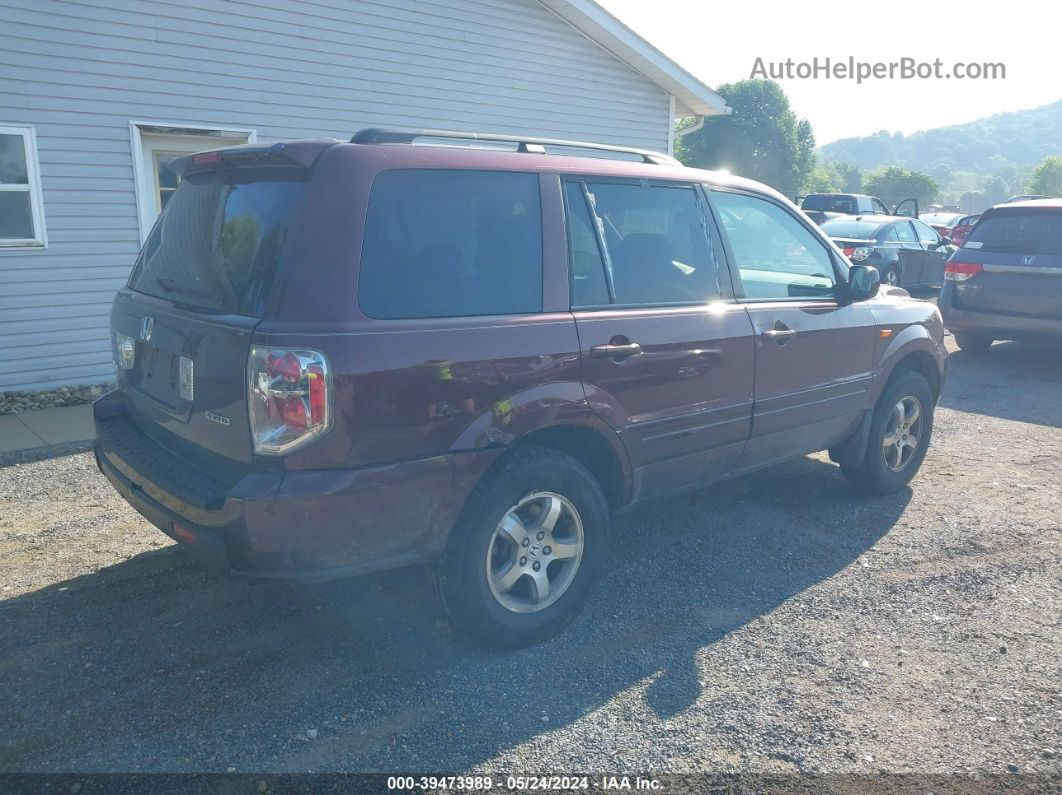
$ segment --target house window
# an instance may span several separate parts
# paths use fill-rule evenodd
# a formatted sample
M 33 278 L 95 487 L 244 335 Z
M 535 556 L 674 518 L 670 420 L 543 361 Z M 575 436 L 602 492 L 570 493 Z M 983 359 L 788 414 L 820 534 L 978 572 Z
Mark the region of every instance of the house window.
M 44 247 L 46 240 L 35 136 L 32 128 L 0 126 L 0 247 L 33 246 Z

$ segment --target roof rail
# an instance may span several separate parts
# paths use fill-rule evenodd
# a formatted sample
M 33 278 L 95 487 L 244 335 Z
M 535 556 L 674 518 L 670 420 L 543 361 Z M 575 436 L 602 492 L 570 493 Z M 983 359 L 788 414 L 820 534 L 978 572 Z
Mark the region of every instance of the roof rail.
M 682 165 L 674 158 L 665 154 L 647 150 L 596 143 L 546 138 L 486 133 L 428 129 L 397 129 L 367 128 L 359 131 L 350 139 L 350 143 L 363 144 L 409 144 L 420 138 L 436 138 L 488 142 L 498 142 L 517 143 L 517 152 L 544 154 L 547 146 L 566 147 L 636 155 L 640 156 L 645 163 L 665 165 Z

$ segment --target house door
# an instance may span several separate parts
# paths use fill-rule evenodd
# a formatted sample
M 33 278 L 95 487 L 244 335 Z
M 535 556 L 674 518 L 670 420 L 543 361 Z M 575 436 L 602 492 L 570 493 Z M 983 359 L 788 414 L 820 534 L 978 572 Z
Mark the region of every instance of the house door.
M 136 164 L 137 176 L 138 213 L 142 242 L 146 237 L 179 183 L 180 178 L 166 166 L 173 159 L 190 153 L 247 143 L 252 139 L 249 133 L 236 133 L 226 136 L 214 134 L 161 134 L 139 130 L 139 158 Z

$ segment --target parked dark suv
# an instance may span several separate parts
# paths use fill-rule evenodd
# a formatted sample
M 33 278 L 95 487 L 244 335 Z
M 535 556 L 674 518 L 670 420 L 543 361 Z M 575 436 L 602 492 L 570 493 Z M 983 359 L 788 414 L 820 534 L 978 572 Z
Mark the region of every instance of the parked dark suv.
M 690 169 L 653 153 L 465 134 L 363 131 L 350 143 L 306 141 L 212 151 L 174 161 L 181 180 L 114 304 L 111 317 L 120 390 L 95 404 L 99 468 L 138 511 L 217 570 L 248 579 L 329 578 L 415 564 L 430 564 L 446 608 L 458 626 L 490 643 L 513 647 L 555 634 L 580 611 L 605 564 L 610 514 L 649 498 L 673 494 L 825 448 L 859 489 L 881 495 L 904 487 L 926 455 L 944 367 L 943 327 L 936 308 L 891 288 L 878 296 L 877 272 L 849 264 L 828 239 L 780 194 L 752 181 Z
M 945 282 L 939 301 L 947 328 L 952 331 L 959 348 L 977 351 L 987 350 L 995 340 L 1055 339 L 1062 337 L 1062 199 L 1045 199 L 1001 204 L 987 210 L 946 265 Z

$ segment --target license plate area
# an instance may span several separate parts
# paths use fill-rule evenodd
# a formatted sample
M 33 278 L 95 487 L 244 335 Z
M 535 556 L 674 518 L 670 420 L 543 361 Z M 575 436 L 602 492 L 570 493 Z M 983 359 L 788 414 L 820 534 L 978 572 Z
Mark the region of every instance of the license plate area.
M 147 344 L 142 344 L 139 371 L 139 390 L 154 400 L 171 409 L 176 410 L 180 407 L 179 388 L 179 356 Z

